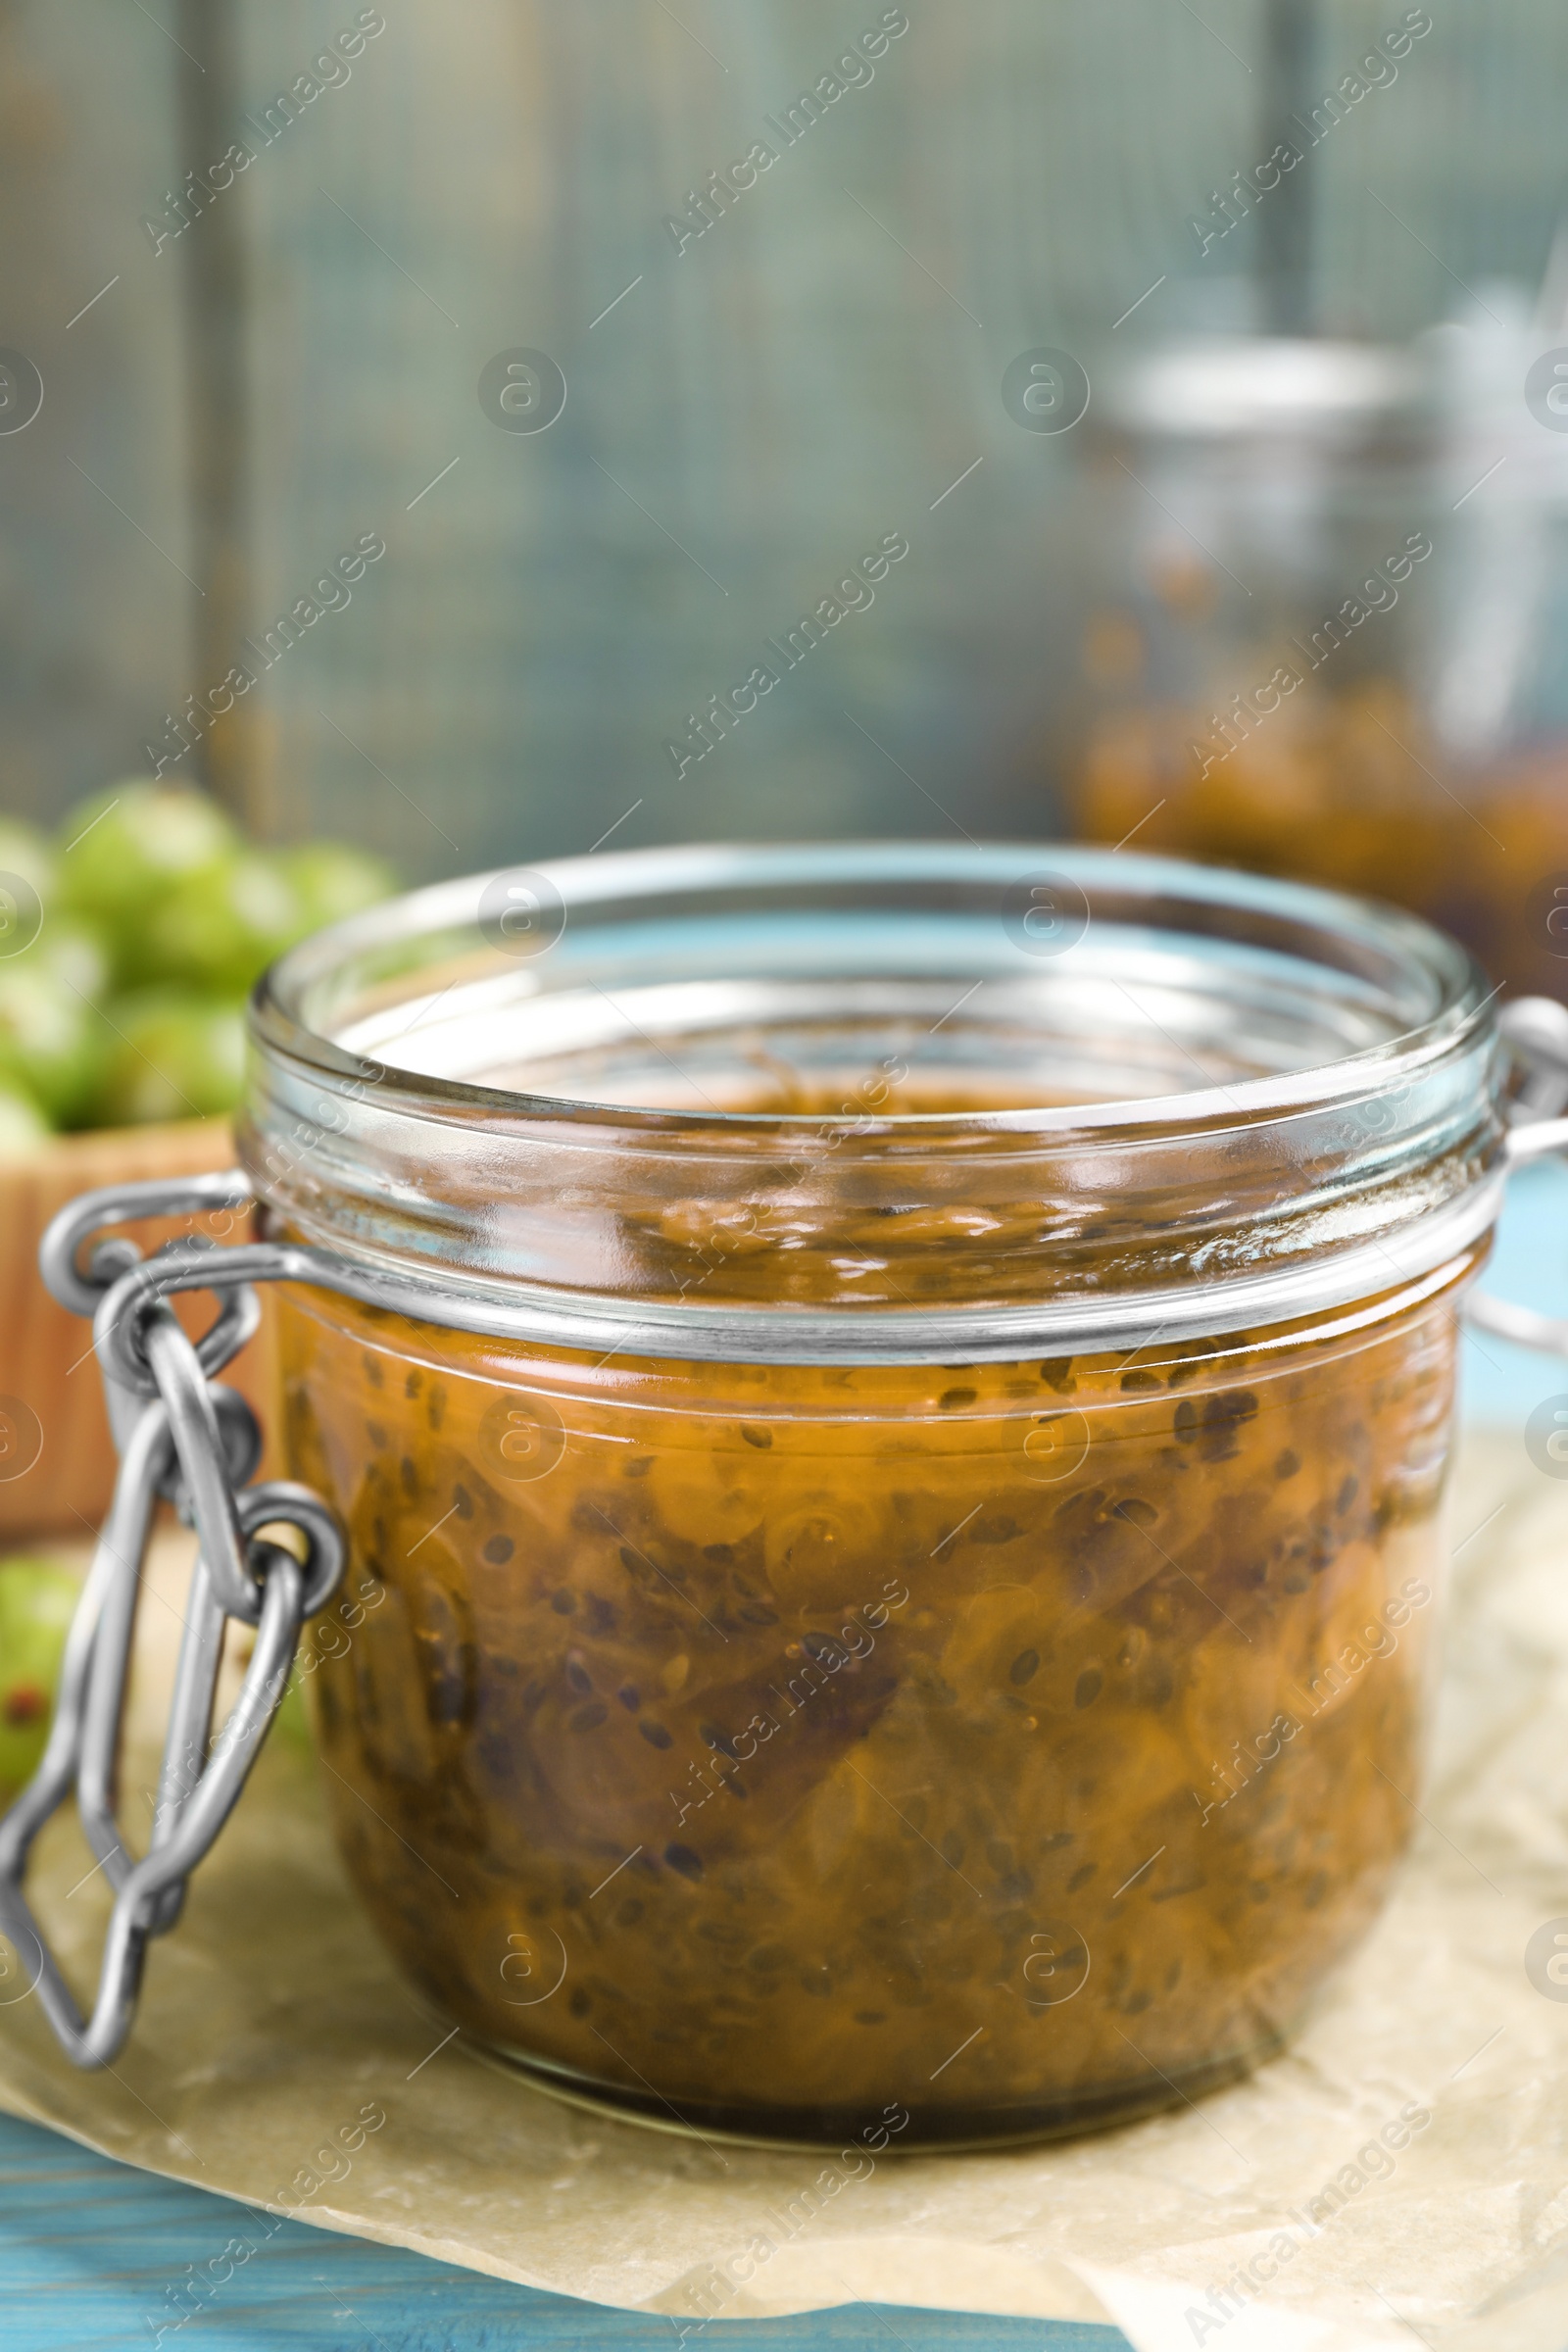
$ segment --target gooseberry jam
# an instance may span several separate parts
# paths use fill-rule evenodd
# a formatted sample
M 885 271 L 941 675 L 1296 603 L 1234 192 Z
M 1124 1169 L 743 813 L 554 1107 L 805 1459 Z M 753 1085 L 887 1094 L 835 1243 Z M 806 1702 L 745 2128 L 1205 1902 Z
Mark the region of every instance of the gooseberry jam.
M 662 2123 L 788 2141 L 834 2141 L 897 2111 L 904 2145 L 996 2141 L 1105 2124 L 1200 2091 L 1275 2050 L 1375 1913 L 1412 1822 L 1442 1568 L 1459 1294 L 1485 1252 L 1495 1202 L 1496 1059 L 1482 982 L 1461 953 L 1413 920 L 1313 892 L 1095 853 L 871 851 L 658 854 L 507 882 L 547 913 L 526 956 L 486 920 L 483 884 L 450 885 L 295 953 L 263 998 L 246 1158 L 277 1228 L 381 1271 L 363 1298 L 286 1290 L 279 1323 L 290 1467 L 337 1506 L 352 1544 L 343 1597 L 312 1627 L 304 1656 L 337 1838 L 371 1919 L 433 2006 L 541 2082 Z

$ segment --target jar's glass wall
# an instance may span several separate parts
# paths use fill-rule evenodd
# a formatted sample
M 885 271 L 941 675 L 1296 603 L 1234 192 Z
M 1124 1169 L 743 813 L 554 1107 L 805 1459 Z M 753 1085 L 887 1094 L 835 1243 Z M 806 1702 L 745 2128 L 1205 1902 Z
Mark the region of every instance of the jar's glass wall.
M 338 1834 L 358 1888 L 411 1977 L 445 2014 L 564 2084 L 704 2127 L 811 2139 L 906 2115 L 911 2144 L 1072 2129 L 1154 2106 L 1253 2062 L 1290 2031 L 1315 1982 L 1365 1928 L 1407 1835 L 1444 1544 L 1440 1531 L 1450 1419 L 1456 1268 L 1322 1327 L 1052 1362 L 835 1370 L 552 1358 L 314 1298 L 283 1312 L 290 1458 L 343 1512 L 354 1549 L 345 1599 L 318 1626 L 307 1663 Z

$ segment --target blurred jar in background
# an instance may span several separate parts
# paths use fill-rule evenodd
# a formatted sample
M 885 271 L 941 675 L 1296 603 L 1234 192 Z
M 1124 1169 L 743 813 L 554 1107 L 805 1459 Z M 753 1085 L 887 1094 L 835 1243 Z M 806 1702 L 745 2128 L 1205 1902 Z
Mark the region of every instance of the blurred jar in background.
M 1449 424 L 1443 458 L 1442 532 L 1435 624 L 1426 674 L 1433 766 L 1457 803 L 1457 850 L 1443 917 L 1512 989 L 1568 997 L 1568 350 L 1564 328 L 1544 332 L 1541 320 L 1563 308 L 1560 289 L 1543 296 L 1534 318 L 1519 289 L 1490 286 L 1463 323 L 1437 328 L 1429 339 Z M 1559 234 L 1548 278 L 1563 276 L 1564 240 Z
M 1568 596 L 1568 543 L 1553 551 L 1568 505 L 1568 437 L 1541 427 L 1525 405 L 1521 333 L 1494 320 L 1490 336 L 1446 328 L 1414 351 L 1279 338 L 1195 344 L 1155 352 L 1110 388 L 1088 458 L 1097 584 L 1081 652 L 1086 702 L 1068 784 L 1077 830 L 1088 838 L 1154 847 L 1396 900 L 1457 933 L 1497 978 L 1520 990 L 1568 995 L 1568 673 L 1559 607 Z

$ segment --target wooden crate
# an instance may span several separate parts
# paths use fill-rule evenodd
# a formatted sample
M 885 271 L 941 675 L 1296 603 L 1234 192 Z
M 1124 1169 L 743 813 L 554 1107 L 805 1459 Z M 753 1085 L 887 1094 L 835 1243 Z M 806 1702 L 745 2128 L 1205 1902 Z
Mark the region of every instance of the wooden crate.
M 217 1119 L 60 1137 L 26 1158 L 0 1162 L 0 1545 L 36 1536 L 81 1536 L 98 1525 L 110 1497 L 116 1465 L 89 1325 L 53 1301 L 36 1269 L 38 1243 L 51 1217 L 80 1193 L 107 1184 L 219 1171 L 235 1163 L 228 1122 Z M 264 1289 L 262 1329 L 223 1378 L 248 1396 L 269 1435 L 275 1419 L 271 1314 Z M 145 1250 L 201 1226 L 200 1221 L 160 1219 L 122 1229 Z M 200 1295 L 180 1303 L 181 1318 L 197 1330 L 212 1318 L 212 1299 Z

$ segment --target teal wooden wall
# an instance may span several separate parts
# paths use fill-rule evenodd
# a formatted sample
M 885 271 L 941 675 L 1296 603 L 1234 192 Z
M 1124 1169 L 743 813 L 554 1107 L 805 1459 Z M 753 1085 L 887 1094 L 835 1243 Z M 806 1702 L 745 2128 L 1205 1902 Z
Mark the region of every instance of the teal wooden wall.
M 1249 322 L 1252 222 L 1202 258 L 1186 220 L 1234 171 L 1259 162 L 1266 18 L 1257 0 L 906 0 L 908 28 L 706 234 L 678 249 L 663 220 L 884 15 L 879 0 L 384 0 L 384 26 L 268 146 L 243 127 L 362 15 L 354 0 L 5 0 L 0 9 L 0 172 L 10 257 L 0 342 L 26 350 L 46 376 L 44 413 L 0 448 L 0 796 L 40 812 L 133 765 L 179 695 L 221 678 L 225 631 L 265 630 L 368 532 L 387 553 L 266 672 L 212 751 L 220 776 L 267 831 L 322 824 L 376 840 L 416 873 L 584 849 L 639 800 L 615 839 L 1048 828 L 1053 732 L 1072 671 L 1085 562 L 1071 443 L 1020 433 L 1000 403 L 1002 369 L 1026 346 L 1064 343 L 1091 368 L 1185 321 Z M 1544 0 L 1433 0 L 1433 29 L 1310 157 L 1318 321 L 1345 331 L 1407 334 L 1497 277 L 1539 282 L 1562 203 L 1568 13 Z M 710 693 L 730 687 L 885 534 L 900 532 L 910 552 L 722 745 L 678 776 L 663 745 Z M 475 391 L 491 356 L 523 345 L 550 353 L 568 378 L 565 412 L 539 435 L 502 431 Z M 189 167 L 206 173 L 223 149 L 191 144 L 230 119 L 256 160 L 160 251 L 141 224 Z M 1327 0 L 1313 71 L 1327 88 L 1406 13 L 1397 0 Z M 225 300 L 239 299 L 237 399 L 224 372 Z M 225 466 L 240 475 L 217 523 L 208 510 Z M 1167 281 L 1114 333 L 1111 322 L 1161 273 Z M 64 321 L 117 272 L 121 281 L 69 330 Z

